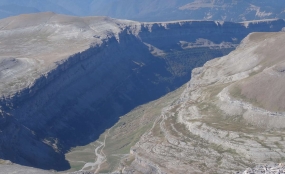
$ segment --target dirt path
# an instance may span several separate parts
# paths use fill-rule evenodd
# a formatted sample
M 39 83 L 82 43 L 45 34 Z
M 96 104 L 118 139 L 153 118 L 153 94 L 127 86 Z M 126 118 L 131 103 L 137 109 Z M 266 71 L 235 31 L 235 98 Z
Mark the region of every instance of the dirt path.
M 109 133 L 109 129 L 108 132 L 105 136 L 104 138 L 104 142 L 102 143 L 102 147 L 100 151 L 100 153 L 98 153 L 99 148 L 96 148 L 95 150 L 95 154 L 97 157 L 97 159 L 95 163 L 96 167 L 97 167 L 94 173 L 98 173 L 100 170 L 101 163 L 102 165 L 106 160 L 106 156 L 103 151 L 103 150 L 105 146 L 106 138 Z
M 104 142 L 96 141 L 101 144 L 95 149 L 94 154 L 95 154 L 97 158 L 95 162 L 93 163 L 86 163 L 82 168 L 80 171 L 91 170 L 95 170 L 94 174 L 95 173 L 99 173 L 98 172 L 100 169 L 101 164 L 102 164 L 106 161 L 106 157 L 103 151 L 104 147 L 105 147 L 105 143 L 107 135 L 108 133 L 109 135 L 109 129 L 107 134 L 106 134 L 104 138 Z M 90 167 L 91 167 L 91 169 L 86 169 Z M 100 153 L 99 151 L 100 149 Z

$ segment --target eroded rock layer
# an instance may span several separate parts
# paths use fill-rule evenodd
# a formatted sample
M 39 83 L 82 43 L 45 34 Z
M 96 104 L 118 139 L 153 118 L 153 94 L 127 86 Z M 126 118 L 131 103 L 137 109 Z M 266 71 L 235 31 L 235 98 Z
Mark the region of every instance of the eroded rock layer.
M 144 134 L 138 143 L 132 148 L 130 156 L 125 159 L 133 159 L 131 163 L 122 163 L 120 170 L 124 173 L 219 173 L 228 173 L 243 172 L 246 168 L 256 166 L 257 164 L 276 163 L 284 162 L 285 154 L 284 128 L 285 118 L 283 104 L 283 83 L 284 75 L 282 69 L 285 59 L 284 55 L 285 33 L 253 33 L 246 37 L 238 48 L 227 56 L 209 61 L 202 67 L 193 70 L 191 79 L 180 98 L 170 105 L 164 108 L 154 124 L 151 130 Z M 272 171 L 268 168 L 268 172 L 275 172 L 273 167 Z M 258 167 L 253 169 L 258 173 Z M 263 168 L 260 173 L 267 170 Z
M 184 21 L 165 23 L 141 23 L 130 21 L 112 19 L 104 17 L 89 17 L 83 18 L 60 15 L 52 13 L 38 13 L 40 14 L 24 15 L 0 20 L 0 56 L 0 97 L 1 106 L 0 158 L 7 159 L 17 163 L 47 169 L 65 170 L 69 168 L 69 164 L 65 159 L 63 154 L 71 148 L 80 145 L 85 145 L 93 141 L 107 128 L 113 125 L 119 117 L 137 106 L 159 97 L 177 88 L 189 80 L 192 68 L 203 65 L 208 60 L 227 54 L 236 47 L 247 34 L 253 31 L 281 31 L 285 24 L 284 20 L 276 20 L 240 23 L 232 23 L 192 21 Z

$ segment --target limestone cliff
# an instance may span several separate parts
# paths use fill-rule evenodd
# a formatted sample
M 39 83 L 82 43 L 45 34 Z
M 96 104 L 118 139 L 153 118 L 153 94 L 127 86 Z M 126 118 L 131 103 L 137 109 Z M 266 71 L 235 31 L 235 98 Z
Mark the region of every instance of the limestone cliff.
M 96 139 L 107 128 L 113 125 L 120 116 L 137 106 L 159 97 L 177 88 L 189 80 L 191 70 L 195 67 L 203 65 L 208 60 L 225 55 L 236 47 L 247 34 L 253 31 L 281 31 L 285 24 L 284 20 L 277 20 L 240 23 L 229 23 L 193 21 L 183 21 L 164 23 L 140 23 L 132 21 L 118 20 L 102 17 L 89 17 L 83 18 L 60 15 L 52 13 L 41 13 L 30 15 L 24 15 L 0 20 L 0 54 L 0 84 L 1 106 L 0 158 L 8 159 L 17 163 L 47 169 L 65 170 L 69 168 L 69 164 L 64 158 L 64 153 L 76 146 L 88 144 Z
M 284 149 L 285 143 L 284 138 L 284 101 L 283 88 L 284 74 L 283 70 L 284 64 L 284 33 L 253 33 L 246 37 L 238 48 L 226 56 L 209 61 L 202 67 L 193 70 L 192 77 L 180 98 L 162 110 L 161 114 L 148 132 L 144 134 L 138 143 L 132 148 L 130 156 L 124 160 L 134 159 L 129 163 L 123 163 L 121 172 L 128 173 L 234 173 L 243 171 L 247 168 L 261 163 L 284 162 L 285 153 Z M 266 172 L 275 173 L 273 168 Z M 267 169 L 258 172 L 255 167 L 256 173 L 261 173 Z M 275 167 L 279 172 L 283 169 Z

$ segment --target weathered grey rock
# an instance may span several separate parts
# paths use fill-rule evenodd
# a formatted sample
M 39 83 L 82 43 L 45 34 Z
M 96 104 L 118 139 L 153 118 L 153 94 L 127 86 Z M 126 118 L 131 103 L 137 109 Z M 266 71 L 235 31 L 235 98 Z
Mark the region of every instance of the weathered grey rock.
M 128 166 L 124 166 L 125 173 L 132 173 L 148 171 L 155 173 L 236 173 L 241 170 L 245 173 L 284 173 L 284 165 L 279 163 L 284 161 L 285 154 L 284 147 L 284 107 L 273 107 L 284 101 L 277 95 L 268 96 L 265 92 L 270 93 L 278 92 L 283 94 L 283 75 L 280 71 L 284 61 L 284 45 L 285 33 L 253 33 L 246 37 L 238 48 L 226 56 L 207 62 L 202 68 L 198 68 L 193 71 L 191 80 L 178 101 L 163 109 L 160 116 L 154 124 L 151 131 L 146 132 L 132 149 L 131 154 L 135 156 L 135 160 Z M 253 99 L 251 93 L 243 93 L 244 90 L 251 91 L 258 100 Z M 262 103 L 267 100 L 274 102 L 267 105 Z M 275 91 L 270 89 L 279 89 Z
M 283 174 L 285 173 L 285 169 L 284 164 L 280 163 L 281 164 L 276 164 L 272 163 L 270 164 L 260 164 L 253 168 L 249 168 L 247 169 L 243 172 L 239 172 L 239 173 L 246 174 L 265 174 L 263 173 L 270 174 Z
M 192 69 L 215 57 L 223 56 L 236 47 L 247 34 L 253 31 L 281 31 L 285 24 L 284 20 L 275 20 L 240 23 L 205 21 L 186 21 L 154 23 L 140 23 L 132 21 L 114 19 L 103 17 L 89 17 L 83 18 L 60 15 L 52 13 L 40 13 L 31 15 L 24 15 L 0 20 L 0 104 L 1 108 L 0 157 L 24 165 L 34 166 L 45 169 L 51 169 L 64 170 L 69 168 L 69 164 L 64 158 L 64 153 L 76 146 L 85 145 L 93 141 L 107 128 L 113 125 L 120 116 L 137 106 L 157 98 L 178 87 L 189 80 Z M 170 148 L 163 149 L 157 148 L 156 152 L 165 154 Z M 170 141 L 176 144 L 180 142 L 171 136 L 166 136 Z M 197 111 L 193 108 L 189 110 L 197 115 Z M 187 143 L 179 143 L 182 147 L 187 147 Z M 197 93 L 197 98 L 201 95 Z M 205 126 L 205 130 L 209 129 Z
M 53 174 L 56 172 L 48 171 L 40 170 L 35 168 L 27 167 L 14 164 L 6 165 L 2 165 L 1 163 L 0 168 L 0 174 Z

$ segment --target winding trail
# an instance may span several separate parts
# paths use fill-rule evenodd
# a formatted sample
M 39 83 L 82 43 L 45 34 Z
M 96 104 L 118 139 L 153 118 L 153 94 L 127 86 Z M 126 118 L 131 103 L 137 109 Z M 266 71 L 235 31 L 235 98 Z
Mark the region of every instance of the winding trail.
M 99 154 L 98 151 L 100 147 L 100 146 L 95 149 L 95 154 L 97 157 L 97 161 L 96 159 L 95 164 L 97 167 L 94 173 L 98 173 L 100 169 L 101 164 L 103 164 L 106 160 L 106 156 L 103 151 L 103 150 L 105 146 L 106 138 L 109 133 L 109 129 L 106 135 L 105 133 L 104 141 L 101 145 L 102 148 L 101 149 Z
M 106 160 L 106 156 L 103 151 L 103 150 L 105 146 L 106 138 L 109 133 L 109 131 L 108 129 L 108 133 L 105 135 L 104 140 L 103 142 L 97 141 L 97 142 L 101 144 L 97 147 L 96 148 L 94 152 L 97 158 L 95 162 L 93 163 L 87 163 L 84 165 L 80 171 L 82 171 L 88 170 L 86 168 L 91 167 L 91 169 L 88 169 L 89 170 L 87 171 L 94 170 L 96 171 L 93 173 L 98 173 L 100 169 L 101 164 L 103 164 Z M 100 153 L 99 151 L 100 149 Z

